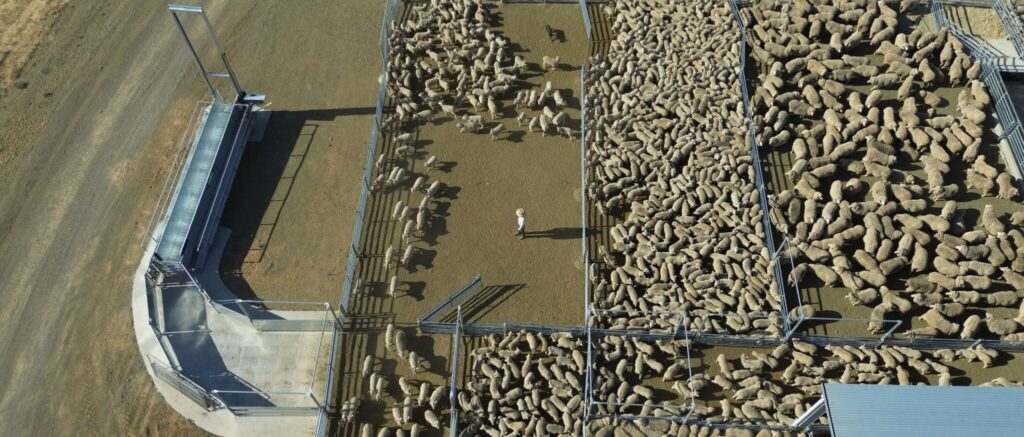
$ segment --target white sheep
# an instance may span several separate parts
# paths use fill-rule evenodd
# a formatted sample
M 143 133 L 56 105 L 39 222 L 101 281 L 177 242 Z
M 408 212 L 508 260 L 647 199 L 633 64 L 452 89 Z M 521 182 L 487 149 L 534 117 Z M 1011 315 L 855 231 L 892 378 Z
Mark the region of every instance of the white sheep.
M 557 68 L 560 61 L 560 56 L 548 57 L 550 56 L 543 56 L 541 66 L 542 68 L 549 71 L 553 69 Z
M 388 296 L 394 299 L 396 296 L 398 285 L 398 275 L 393 275 L 389 281 L 388 292 Z
M 417 192 L 422 190 L 426 182 L 426 178 L 422 176 L 419 176 L 414 182 L 411 188 L 410 187 L 410 192 Z
M 423 165 L 425 170 L 429 171 L 437 168 L 438 164 L 436 155 L 432 155 L 425 161 Z
M 497 139 L 498 135 L 505 132 L 507 128 L 502 124 L 500 123 L 490 130 L 489 135 L 491 136 L 492 140 L 493 141 Z
M 552 94 L 552 98 L 554 102 L 556 107 L 561 108 L 565 107 L 567 103 L 562 96 L 560 92 L 561 91 L 555 90 Z
M 427 198 L 432 198 L 436 196 L 440 191 L 441 185 L 440 181 L 435 181 L 427 188 L 426 193 Z

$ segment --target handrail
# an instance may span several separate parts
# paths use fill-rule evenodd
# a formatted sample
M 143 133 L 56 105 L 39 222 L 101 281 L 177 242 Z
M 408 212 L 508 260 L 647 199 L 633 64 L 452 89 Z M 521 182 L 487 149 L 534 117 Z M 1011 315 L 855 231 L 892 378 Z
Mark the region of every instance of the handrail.
M 226 404 L 220 399 L 206 390 L 183 374 L 149 354 L 145 355 L 155 375 L 168 384 L 175 388 L 186 397 L 203 407 L 208 411 L 225 408 Z
M 228 178 L 228 174 L 227 170 L 238 150 L 244 148 L 244 141 L 242 147 L 236 147 L 243 130 L 248 137 L 249 130 L 245 127 L 252 109 L 252 105 L 242 105 L 243 109 L 242 115 L 230 147 L 229 153 L 225 160 L 224 168 L 220 173 L 220 177 L 216 188 L 213 193 L 210 203 L 210 207 L 214 209 L 207 217 L 199 235 L 199 239 L 196 244 L 196 248 L 202 248 L 204 239 L 206 238 L 209 227 L 215 215 L 214 211 L 217 209 L 217 203 L 223 192 L 222 188 L 226 180 L 230 185 L 233 181 L 234 177 Z M 207 184 L 213 172 L 211 171 L 207 178 Z M 222 135 L 221 142 L 223 143 L 224 136 Z
M 191 227 L 195 222 L 196 217 L 201 209 L 197 207 L 193 212 L 188 222 Z M 220 147 L 223 147 L 223 141 L 228 132 L 226 128 L 221 134 L 218 140 L 218 152 L 220 151 Z M 212 168 L 207 174 L 202 185 L 204 187 L 208 186 L 212 177 L 214 172 Z M 197 249 L 202 247 L 203 234 L 199 234 L 200 239 L 195 246 Z M 248 107 L 248 105 L 231 104 L 232 110 L 236 106 L 244 106 Z M 240 131 L 236 129 L 236 139 Z M 215 105 L 211 106 L 211 111 L 217 106 Z M 235 151 L 233 150 L 229 151 L 229 155 Z M 204 225 L 203 232 L 205 232 L 205 220 Z M 214 193 L 214 197 L 216 197 L 218 193 Z M 221 172 L 221 176 L 223 176 L 223 172 Z M 244 118 L 244 112 L 243 114 L 243 120 Z M 241 127 L 240 123 L 239 127 Z
M 149 233 L 156 232 L 154 226 L 158 225 L 157 217 L 162 216 L 161 211 L 166 210 L 166 206 L 160 207 L 174 196 L 167 196 L 174 190 L 171 190 L 171 181 L 178 179 L 174 176 L 180 169 L 179 167 L 183 157 L 188 155 L 184 151 L 188 149 L 186 146 L 191 143 L 188 139 L 193 138 L 196 131 L 192 126 L 197 126 L 196 122 L 199 118 L 200 107 L 204 105 L 212 105 L 212 101 L 200 100 L 195 103 L 194 108 L 185 129 L 183 133 L 171 164 L 170 170 L 165 179 L 152 214 L 139 242 L 140 247 L 144 245 L 147 239 L 156 240 L 156 238 Z

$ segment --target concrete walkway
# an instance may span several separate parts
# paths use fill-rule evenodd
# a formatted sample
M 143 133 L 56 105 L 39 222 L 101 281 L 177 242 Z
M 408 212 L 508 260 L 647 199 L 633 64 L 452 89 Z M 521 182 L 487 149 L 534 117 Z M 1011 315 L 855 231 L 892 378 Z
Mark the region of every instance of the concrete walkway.
M 211 433 L 228 436 L 239 435 L 307 436 L 315 433 L 321 415 L 316 402 L 323 402 L 333 330 L 333 317 L 322 311 L 269 311 L 250 307 L 255 322 L 270 322 L 266 327 L 273 327 L 275 322 L 285 322 L 287 331 L 271 332 L 257 330 L 252 321 L 237 309 L 206 301 L 199 289 L 189 286 L 148 287 L 145 277 L 155 246 L 152 242 L 135 274 L 132 295 L 133 322 L 139 348 L 147 364 L 147 370 L 162 395 L 176 411 Z M 229 231 L 222 229 L 218 234 L 206 266 L 197 279 L 209 293 L 212 301 L 237 299 L 220 281 L 217 268 Z M 153 363 L 162 368 L 172 368 L 229 407 L 208 411 L 153 372 Z M 266 407 L 277 407 L 273 416 L 236 415 L 231 410 L 259 409 L 264 412 Z M 161 321 L 163 332 L 163 343 L 150 323 L 150 319 Z M 146 293 L 159 293 L 159 297 L 151 307 Z

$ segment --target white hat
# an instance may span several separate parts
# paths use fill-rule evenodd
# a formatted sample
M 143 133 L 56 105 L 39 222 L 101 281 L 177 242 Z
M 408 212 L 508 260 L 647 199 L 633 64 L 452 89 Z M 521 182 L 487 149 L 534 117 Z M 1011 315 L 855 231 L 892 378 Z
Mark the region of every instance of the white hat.
M 516 215 L 519 216 L 524 216 L 525 214 L 525 210 L 522 208 L 520 208 L 516 210 Z

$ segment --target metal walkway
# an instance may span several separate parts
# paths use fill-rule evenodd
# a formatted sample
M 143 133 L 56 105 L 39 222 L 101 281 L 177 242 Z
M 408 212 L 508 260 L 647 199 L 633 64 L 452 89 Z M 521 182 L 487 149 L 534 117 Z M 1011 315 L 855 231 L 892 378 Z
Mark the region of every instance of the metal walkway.
M 157 248 L 156 252 L 164 261 L 181 262 L 189 231 L 208 183 L 223 141 L 222 141 L 232 114 L 233 104 L 213 103 L 208 107 L 204 122 L 199 128 L 202 133 L 195 141 L 185 166 L 186 172 L 181 178 L 169 213 L 164 231 Z

